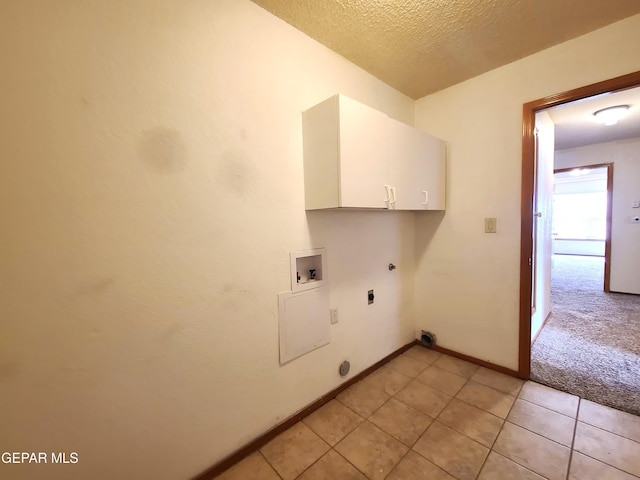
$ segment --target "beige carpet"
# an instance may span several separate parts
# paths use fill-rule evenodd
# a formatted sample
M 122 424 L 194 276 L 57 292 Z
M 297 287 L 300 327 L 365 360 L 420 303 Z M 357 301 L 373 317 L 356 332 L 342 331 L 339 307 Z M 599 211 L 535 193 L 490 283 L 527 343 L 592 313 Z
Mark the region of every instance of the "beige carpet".
M 552 288 L 552 314 L 532 348 L 531 378 L 536 381 L 599 403 L 640 415 L 640 296 L 603 292 L 603 258 L 555 255 Z

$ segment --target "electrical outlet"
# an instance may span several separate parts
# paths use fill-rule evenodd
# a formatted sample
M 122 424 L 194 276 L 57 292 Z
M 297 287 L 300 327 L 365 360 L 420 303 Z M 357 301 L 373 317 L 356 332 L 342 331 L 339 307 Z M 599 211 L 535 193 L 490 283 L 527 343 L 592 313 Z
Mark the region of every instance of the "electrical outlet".
M 338 308 L 331 308 L 330 311 L 330 318 L 331 324 L 335 324 L 338 323 Z
M 369 305 L 374 303 L 375 296 L 374 295 L 374 290 L 369 290 L 368 293 L 368 303 Z

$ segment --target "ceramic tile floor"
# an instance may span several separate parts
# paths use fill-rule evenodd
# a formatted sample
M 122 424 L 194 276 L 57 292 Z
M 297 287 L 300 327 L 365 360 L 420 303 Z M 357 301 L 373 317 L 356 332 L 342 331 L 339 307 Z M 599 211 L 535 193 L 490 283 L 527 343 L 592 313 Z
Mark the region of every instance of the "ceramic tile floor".
M 223 480 L 382 480 L 477 480 L 632 480 L 640 478 L 640 418 L 531 382 L 526 382 L 418 346 L 412 348 L 365 378 L 217 478 Z

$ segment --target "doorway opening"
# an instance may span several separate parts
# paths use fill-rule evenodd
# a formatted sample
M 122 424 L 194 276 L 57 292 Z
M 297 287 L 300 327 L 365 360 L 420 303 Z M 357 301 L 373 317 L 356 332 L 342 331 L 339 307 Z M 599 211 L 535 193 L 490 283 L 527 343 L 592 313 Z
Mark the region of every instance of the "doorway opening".
M 523 378 L 530 378 L 531 370 L 532 308 L 532 297 L 534 286 L 533 276 L 535 233 L 535 218 L 534 203 L 535 199 L 537 139 L 536 130 L 536 115 L 546 109 L 595 96 L 629 89 L 640 86 L 640 71 L 630 74 L 551 96 L 528 103 L 523 106 L 523 145 L 522 174 L 521 223 L 520 298 L 519 375 Z M 606 272 L 607 280 L 610 276 L 610 272 Z M 607 264 L 605 270 L 611 267 Z
M 550 185 L 540 197 L 546 197 L 546 206 L 540 208 L 534 194 L 534 212 L 532 280 L 531 341 L 532 347 L 552 314 L 563 309 L 563 295 L 559 294 L 563 287 L 573 288 L 587 296 L 590 290 L 609 292 L 609 274 L 611 262 L 611 214 L 613 186 L 613 164 L 582 165 L 578 168 L 555 168 L 549 177 Z M 539 302 L 541 311 L 537 307 Z
M 640 292 L 640 283 L 635 272 L 630 289 L 620 289 L 620 274 L 626 267 L 620 258 L 636 258 L 624 249 L 629 240 L 621 241 L 623 212 L 632 202 L 625 200 L 623 209 L 620 195 L 635 187 L 618 186 L 613 193 L 613 167 L 616 162 L 616 178 L 624 185 L 626 176 L 636 177 L 635 168 L 627 171 L 629 158 L 635 160 L 640 142 L 640 130 L 622 141 L 611 143 L 615 138 L 597 141 L 590 137 L 581 147 L 558 147 L 553 112 L 592 105 L 602 99 L 613 100 L 634 95 L 640 85 L 639 72 L 525 104 L 523 108 L 523 130 L 520 325 L 520 350 L 519 375 L 615 408 L 640 415 Z M 616 208 L 614 238 L 612 242 L 612 212 Z M 615 284 L 612 288 L 612 247 L 615 253 L 613 275 Z M 554 182 L 554 169 L 559 180 Z
M 531 350 L 531 379 L 539 383 L 561 389 L 596 402 L 633 413 L 640 413 L 640 364 L 640 348 L 634 347 L 640 335 L 640 297 L 609 292 L 608 278 L 605 287 L 605 250 L 608 256 L 606 264 L 610 265 L 611 248 L 604 245 L 611 239 L 610 229 L 612 186 L 612 165 L 584 165 L 578 168 L 566 168 L 555 171 L 554 176 L 550 311 L 547 322 L 536 331 Z M 573 156 L 591 151 L 593 146 L 589 145 L 570 152 Z M 635 317 L 629 312 L 634 309 L 639 312 Z M 634 140 L 633 145 L 640 145 L 640 140 Z M 560 161 L 564 158 L 560 150 Z M 538 326 L 532 323 L 532 330 Z
M 611 227 L 613 184 L 613 163 L 554 169 L 552 236 L 552 279 L 557 270 L 554 268 L 558 260 L 566 264 L 579 265 L 581 262 L 600 267 L 584 269 L 576 268 L 573 274 L 568 269 L 567 274 L 577 276 L 580 270 L 582 277 L 592 271 L 589 280 L 598 280 L 594 286 L 605 292 L 610 292 L 611 240 Z

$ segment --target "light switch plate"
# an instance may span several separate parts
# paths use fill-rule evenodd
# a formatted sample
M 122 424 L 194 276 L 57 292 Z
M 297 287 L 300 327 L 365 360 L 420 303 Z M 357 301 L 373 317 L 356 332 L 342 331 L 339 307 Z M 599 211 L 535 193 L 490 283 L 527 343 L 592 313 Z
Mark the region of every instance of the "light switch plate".
M 485 233 L 497 233 L 497 219 L 495 218 L 485 218 Z

